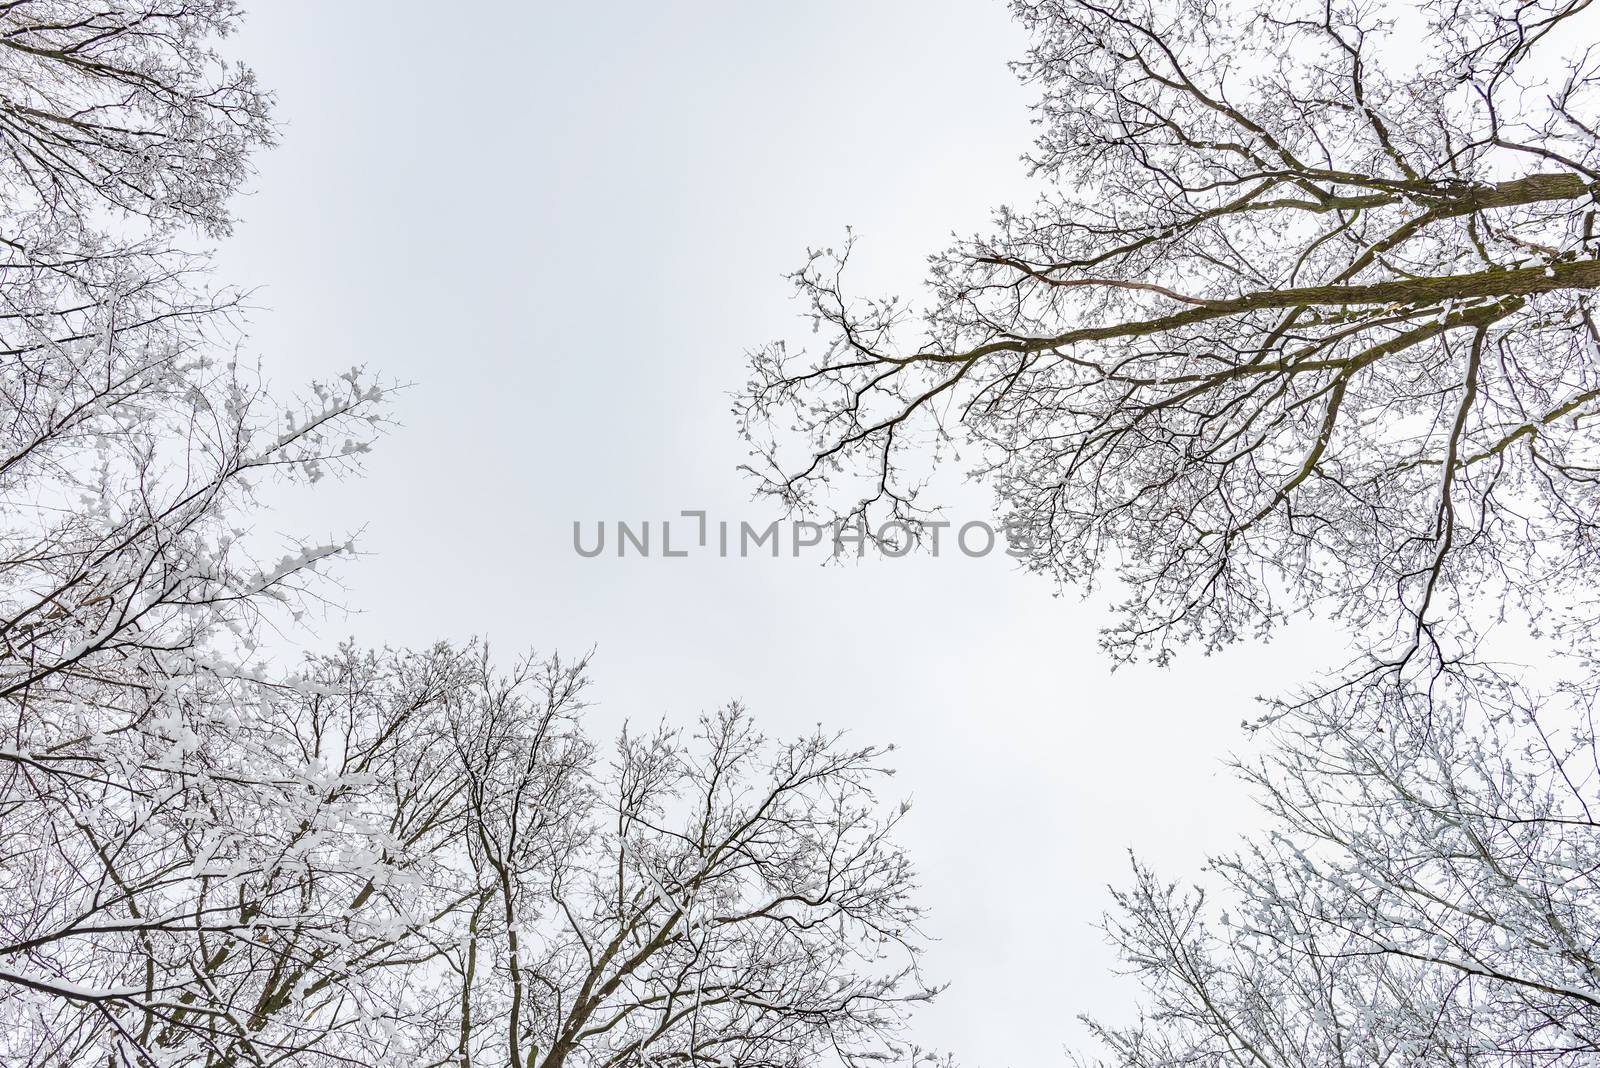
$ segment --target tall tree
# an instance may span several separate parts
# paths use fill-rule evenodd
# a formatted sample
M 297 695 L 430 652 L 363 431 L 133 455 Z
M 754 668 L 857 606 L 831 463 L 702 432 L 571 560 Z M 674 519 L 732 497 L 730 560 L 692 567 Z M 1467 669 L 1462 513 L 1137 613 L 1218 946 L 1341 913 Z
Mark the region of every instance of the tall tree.
M 1600 404 L 1592 294 L 1600 282 L 1595 207 L 1600 171 L 1592 13 L 1587 2 L 1243 5 L 1045 0 L 1014 5 L 1035 40 L 1019 69 L 1041 92 L 1033 170 L 1048 188 L 1034 208 L 999 210 L 995 230 L 935 256 L 927 306 L 858 298 L 844 287 L 845 250 L 815 255 L 795 279 L 826 335 L 820 351 L 759 350 L 741 413 L 760 454 L 764 488 L 799 508 L 817 505 L 820 485 L 832 482 L 848 512 L 921 517 L 922 443 L 931 433 L 971 444 L 1034 568 L 1073 581 L 1112 565 L 1131 593 L 1106 641 L 1116 656 L 1165 655 L 1186 638 L 1214 647 L 1267 628 L 1298 607 L 1317 605 L 1370 632 L 1379 655 L 1401 660 L 1488 582 L 1514 599 L 1590 580 L 1596 564 L 1595 420 Z
M 1088 1020 L 1110 1063 L 1125 1068 L 1310 1068 L 1583 1065 L 1600 1055 L 1600 825 L 1596 818 L 1600 760 L 1593 725 L 1596 678 L 1589 672 L 1558 692 L 1539 694 L 1483 672 L 1446 675 L 1429 688 L 1364 687 L 1307 705 L 1272 725 L 1264 753 L 1237 766 L 1261 803 L 1267 830 L 1240 850 L 1212 859 L 1210 887 L 1183 889 L 1136 861 L 1132 885 L 1117 892 L 1106 929 L 1125 966 L 1147 988 L 1147 1003 L 1135 1023 L 1117 1025 Z
M 1326 0 L 1235 6 L 1203 0 L 1020 0 L 1012 7 L 1033 35 L 1019 72 L 1038 89 L 1037 205 L 999 210 L 993 229 L 936 255 L 926 304 L 857 297 L 844 283 L 849 250 L 814 254 L 796 278 L 824 340 L 815 350 L 760 349 L 740 411 L 764 489 L 792 507 L 913 521 L 927 516 L 928 438 L 968 447 L 1034 569 L 1070 582 L 1113 570 L 1129 593 L 1104 641 L 1114 657 L 1164 660 L 1188 640 L 1213 650 L 1314 608 L 1340 618 L 1359 644 L 1354 662 L 1254 721 L 1264 748 L 1238 765 L 1264 805 L 1269 832 L 1212 865 L 1211 895 L 1177 889 L 1140 864 L 1107 924 L 1114 945 L 1148 989 L 1147 1014 L 1133 1026 L 1094 1025 L 1111 1062 L 1131 1068 L 1584 1064 L 1600 1055 L 1600 895 L 1599 760 L 1592 717 L 1600 473 L 1600 334 L 1594 310 L 1600 279 L 1600 76 L 1595 9 L 1585 0 L 1366 3 Z M 1537 644 L 1501 639 L 1507 619 L 1530 625 Z M 1495 662 L 1509 650 L 1538 661 L 1534 671 Z
M 238 358 L 233 293 L 207 291 L 195 239 L 229 232 L 228 202 L 270 136 L 269 101 L 249 73 L 212 50 L 237 20 L 228 0 L 23 0 L 0 7 L 0 713 L 0 1063 L 67 1066 L 470 1065 L 810 1064 L 831 1055 L 853 1064 L 893 1055 L 904 1005 L 932 994 L 917 977 L 914 875 L 891 833 L 902 811 L 875 798 L 883 753 L 820 734 L 781 745 L 762 739 L 737 707 L 712 715 L 690 736 L 664 728 L 602 749 L 580 722 L 584 665 L 531 658 L 497 670 L 478 646 L 378 653 L 346 648 L 289 671 L 275 665 L 264 638 L 326 593 L 321 575 L 349 546 L 296 543 L 268 548 L 254 532 L 254 489 L 268 479 L 314 481 L 351 472 L 384 422 L 384 390 L 358 369 L 282 402 Z

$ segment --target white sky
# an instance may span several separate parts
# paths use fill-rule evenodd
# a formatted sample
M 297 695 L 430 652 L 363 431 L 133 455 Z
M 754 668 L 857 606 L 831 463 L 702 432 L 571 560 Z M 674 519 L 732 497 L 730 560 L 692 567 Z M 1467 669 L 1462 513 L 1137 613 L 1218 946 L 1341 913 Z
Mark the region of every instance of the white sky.
M 917 802 L 904 837 L 920 864 L 934 945 L 926 968 L 953 988 L 919 1017 L 917 1036 L 975 1066 L 1049 1065 L 1078 1037 L 1077 1012 L 1127 1013 L 1133 984 L 1107 979 L 1111 957 L 1093 925 L 1133 846 L 1174 877 L 1193 874 L 1206 850 L 1227 847 L 1250 818 L 1221 765 L 1256 694 L 1283 688 L 1317 662 L 1305 641 L 1111 674 L 1094 641 L 1104 610 L 1014 571 L 1005 557 L 881 560 L 825 569 L 812 559 L 579 559 L 570 547 L 572 520 L 662 519 L 692 507 L 729 520 L 771 518 L 733 469 L 743 459 L 726 396 L 745 380 L 744 350 L 778 336 L 806 336 L 782 274 L 853 225 L 861 238 L 858 279 L 881 291 L 916 292 L 925 254 L 983 225 L 989 208 L 1022 191 L 1028 96 L 1004 66 L 1023 44 L 999 3 L 906 0 L 789 5 L 716 2 L 565 4 L 253 1 L 245 30 L 232 45 L 279 95 L 284 143 L 265 156 L 238 235 L 221 250 L 220 279 L 258 287 L 252 339 L 280 390 L 360 362 L 414 386 L 397 404 L 404 426 L 381 444 L 364 481 L 291 498 L 262 526 L 317 538 L 360 530 L 367 557 L 344 572 L 356 616 L 320 622 L 320 637 L 402 645 L 484 634 L 503 652 L 596 649 L 598 717 L 691 720 L 698 711 L 741 697 L 772 734 L 826 724 L 899 745 L 897 789 Z M 955 518 L 984 518 L 984 495 L 967 492 Z

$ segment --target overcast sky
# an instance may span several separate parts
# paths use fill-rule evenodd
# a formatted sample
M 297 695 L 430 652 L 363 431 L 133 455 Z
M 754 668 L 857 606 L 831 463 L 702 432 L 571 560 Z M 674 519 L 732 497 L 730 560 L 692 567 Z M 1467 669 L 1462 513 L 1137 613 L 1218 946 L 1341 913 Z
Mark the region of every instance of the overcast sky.
M 820 559 L 580 559 L 571 547 L 572 521 L 658 520 L 695 508 L 734 522 L 772 519 L 734 469 L 745 457 L 728 409 L 750 346 L 808 333 L 781 275 L 855 226 L 862 288 L 915 294 L 926 254 L 982 225 L 991 207 L 1026 195 L 1027 93 L 1005 67 L 1023 41 L 997 2 L 524 3 L 253 1 L 245 30 L 232 45 L 279 95 L 283 145 L 265 156 L 239 232 L 221 251 L 220 278 L 257 287 L 251 339 L 279 390 L 360 363 L 412 385 L 363 482 L 287 499 L 263 526 L 314 537 L 359 530 L 367 556 L 344 572 L 355 615 L 320 621 L 318 637 L 400 645 L 483 635 L 504 652 L 596 649 L 596 718 L 692 721 L 697 712 L 739 697 L 774 734 L 822 723 L 899 746 L 897 790 L 916 802 L 905 836 L 919 861 L 934 938 L 927 971 L 952 989 L 918 1018 L 918 1037 L 976 1066 L 1050 1065 L 1077 1039 L 1076 1012 L 1128 1013 L 1134 988 L 1106 978 L 1111 959 L 1093 925 L 1133 848 L 1180 877 L 1245 830 L 1249 810 L 1221 767 L 1256 694 L 1282 688 L 1322 661 L 1308 638 L 1112 674 L 1094 641 L 1104 608 L 1015 571 L 1005 556 L 913 558 L 823 568 Z M 955 488 L 952 519 L 985 518 L 986 494 Z

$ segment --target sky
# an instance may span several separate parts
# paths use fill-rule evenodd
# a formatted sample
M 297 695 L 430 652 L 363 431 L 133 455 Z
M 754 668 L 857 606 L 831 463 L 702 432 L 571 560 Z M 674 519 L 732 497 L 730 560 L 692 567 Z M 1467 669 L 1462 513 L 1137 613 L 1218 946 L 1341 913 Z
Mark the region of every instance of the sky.
M 1327 660 L 1326 635 L 1302 627 L 1276 642 L 1115 672 L 1096 646 L 1106 604 L 1017 571 L 1008 557 L 914 556 L 823 566 L 824 558 L 581 558 L 572 547 L 572 523 L 664 521 L 692 508 L 734 523 L 775 518 L 736 469 L 746 456 L 729 410 L 753 346 L 809 334 L 783 275 L 854 227 L 861 289 L 917 295 L 927 254 L 983 226 L 992 207 L 1028 197 L 1029 94 L 1006 67 L 1026 43 L 1000 3 L 893 0 L 786 5 L 686 0 L 670 4 L 255 0 L 229 52 L 247 60 L 278 97 L 282 145 L 261 157 L 238 232 L 218 249 L 218 279 L 254 289 L 250 345 L 280 393 L 359 364 L 409 387 L 396 396 L 397 421 L 357 481 L 278 495 L 258 530 L 329 541 L 356 531 L 363 556 L 341 572 L 350 614 L 328 613 L 300 643 L 324 647 L 346 637 L 394 647 L 481 636 L 503 653 L 594 650 L 595 729 L 611 732 L 622 720 L 692 722 L 697 713 L 739 698 L 775 736 L 826 726 L 897 747 L 892 792 L 915 803 L 902 837 L 918 863 L 932 944 L 924 968 L 950 990 L 915 1017 L 914 1037 L 973 1066 L 1066 1064 L 1064 1047 L 1081 1047 L 1080 1011 L 1126 1019 L 1137 988 L 1108 976 L 1114 961 L 1095 924 L 1134 851 L 1181 879 L 1253 825 L 1248 803 L 1223 766 L 1257 694 L 1279 692 Z M 955 521 L 989 518 L 987 492 L 952 480 L 946 489 Z

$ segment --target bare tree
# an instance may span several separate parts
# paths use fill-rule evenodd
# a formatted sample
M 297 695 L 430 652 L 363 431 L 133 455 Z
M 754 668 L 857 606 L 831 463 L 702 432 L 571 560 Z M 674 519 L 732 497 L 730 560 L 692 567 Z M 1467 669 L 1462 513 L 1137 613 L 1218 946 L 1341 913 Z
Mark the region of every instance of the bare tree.
M 227 202 L 247 173 L 249 150 L 271 140 L 268 102 L 248 69 L 225 61 L 211 46 L 232 29 L 238 15 L 234 0 L 96 2 L 92 0 L 17 0 L 0 9 L 0 48 L 4 49 L 3 99 L 0 103 L 0 154 L 4 161 L 8 248 L 23 251 L 14 223 L 21 216 L 54 231 L 57 240 L 101 234 L 109 221 L 136 219 L 158 233 L 189 225 L 214 236 L 227 233 L 231 224 Z
M 1482 586 L 1538 609 L 1533 592 L 1587 584 L 1595 569 L 1595 419 L 1600 398 L 1592 292 L 1600 282 L 1594 207 L 1600 176 L 1593 14 L 1584 0 L 1393 4 L 1314 2 L 1230 8 L 1203 0 L 1043 0 L 1013 5 L 1035 36 L 1020 72 L 1041 90 L 1034 172 L 1048 187 L 1035 208 L 998 211 L 995 230 L 935 256 L 927 308 L 856 297 L 844 288 L 845 250 L 815 254 L 796 278 L 826 342 L 808 355 L 774 345 L 755 354 L 753 382 L 739 406 L 767 490 L 798 508 L 825 506 L 816 490 L 832 482 L 845 513 L 925 516 L 917 491 L 928 436 L 971 444 L 1034 568 L 1073 581 L 1113 566 L 1131 594 L 1106 642 L 1116 656 L 1166 655 L 1184 639 L 1216 648 L 1310 605 L 1340 614 L 1389 663 L 1432 644 L 1440 620 L 1459 621 Z
M 127 728 L 113 764 L 103 742 L 79 741 L 33 759 L 0 796 L 8 829 L 0 999 L 7 1063 L 212 1065 L 305 1064 L 518 1065 L 692 1063 L 801 1066 L 826 1055 L 852 1064 L 896 1054 L 904 1008 L 935 993 L 918 979 L 913 873 L 889 834 L 905 808 L 883 810 L 872 795 L 882 751 L 846 748 L 822 734 L 777 746 L 758 736 L 736 705 L 705 719 L 692 739 L 663 728 L 642 738 L 624 733 L 609 761 L 580 725 L 585 664 L 528 659 L 499 675 L 480 647 L 377 654 L 348 647 L 279 682 L 201 680 L 182 689 L 156 722 Z M 133 739 L 146 750 L 136 767 L 126 752 Z
M 883 812 L 871 789 L 883 774 L 881 749 L 849 749 L 822 733 L 777 746 L 759 736 L 737 704 L 702 719 L 692 739 L 666 729 L 641 735 L 624 732 L 608 764 L 565 717 L 577 676 L 550 666 L 541 669 L 541 701 L 531 710 L 518 704 L 503 683 L 491 683 L 454 734 L 468 803 L 468 860 L 477 892 L 459 952 L 449 959 L 460 984 L 456 1061 L 534 1066 L 680 1064 L 800 1066 L 831 1058 L 850 1065 L 891 1055 L 904 1006 L 935 993 L 916 977 L 917 933 L 911 869 L 890 835 L 905 806 Z
M 0 1009 L 9 1064 L 180 1063 L 193 1042 L 224 1061 L 230 1034 L 251 1028 L 252 1004 L 236 996 L 264 974 L 262 961 L 306 887 L 285 873 L 303 866 L 315 834 L 303 823 L 306 766 L 283 753 L 248 748 L 270 696 L 254 654 L 260 621 L 315 595 L 317 567 L 345 547 L 292 544 L 261 561 L 246 530 L 253 487 L 265 478 L 315 478 L 349 468 L 382 420 L 382 391 L 353 371 L 338 383 L 314 384 L 304 403 L 277 404 L 231 351 L 233 295 L 207 293 L 199 284 L 205 259 L 182 248 L 188 234 L 228 232 L 227 200 L 248 172 L 248 152 L 269 140 L 268 103 L 249 75 L 208 51 L 234 20 L 230 3 L 100 4 L 53 0 L 0 7 L 0 496 L 0 704 L 7 718 L 0 777 L 5 846 L 0 851 Z
M 850 248 L 815 254 L 795 279 L 824 339 L 818 351 L 760 350 L 740 410 L 765 489 L 793 507 L 914 521 L 930 512 L 917 490 L 949 440 L 974 452 L 1033 568 L 1062 580 L 1088 580 L 1110 568 L 1129 592 L 1106 643 L 1115 658 L 1167 657 L 1185 640 L 1215 649 L 1311 608 L 1337 615 L 1361 642 L 1355 664 L 1256 720 L 1262 755 L 1239 764 L 1270 820 L 1267 832 L 1211 865 L 1212 894 L 1179 889 L 1139 863 L 1106 929 L 1148 996 L 1136 1025 L 1093 1024 L 1111 1063 L 1132 1068 L 1590 1064 L 1600 1052 L 1600 827 L 1592 816 L 1600 775 L 1593 722 L 1600 337 L 1592 296 L 1600 281 L 1600 70 L 1594 10 L 1586 0 L 1377 4 L 1325 0 L 1231 7 L 1199 0 L 1018 0 L 1013 9 L 1034 35 L 1020 74 L 1039 88 L 1036 206 L 998 211 L 993 231 L 935 256 L 927 306 L 856 297 L 843 283 Z M 1540 647 L 1537 671 L 1497 663 L 1495 624 L 1514 617 L 1532 625 Z
M 1138 1022 L 1123 1027 L 1088 1021 L 1115 1064 L 1132 1068 L 1227 1065 L 1266 1068 L 1353 1068 L 1357 1065 L 1580 1065 L 1600 1055 L 1600 832 L 1593 808 L 1600 771 L 1593 722 L 1594 678 L 1541 698 L 1493 676 L 1451 678 L 1431 693 L 1368 687 L 1305 707 L 1276 724 L 1265 756 L 1238 765 L 1269 816 L 1268 830 L 1240 852 L 1212 860 L 1219 893 L 1180 889 L 1136 861 L 1133 886 L 1119 892 L 1107 929 L 1125 965 L 1146 987 L 1149 1003 Z
M 698 734 L 625 735 L 609 758 L 579 723 L 585 664 L 528 658 L 499 673 L 479 646 L 381 654 L 348 647 L 289 672 L 274 666 L 264 641 L 326 594 L 320 571 L 350 547 L 294 543 L 268 551 L 251 532 L 255 487 L 267 479 L 317 480 L 350 472 L 384 423 L 384 391 L 357 369 L 284 404 L 237 358 L 236 295 L 208 292 L 191 239 L 229 231 L 228 199 L 248 173 L 249 152 L 271 140 L 267 100 L 248 73 L 211 51 L 236 20 L 231 2 L 26 0 L 0 5 L 0 710 L 0 1060 L 7 1064 L 132 1066 L 681 1064 L 792 1065 L 890 1056 L 905 1004 L 933 993 L 917 976 L 913 874 L 890 834 L 901 813 L 872 796 L 883 754 L 819 734 L 781 746 L 762 740 L 736 706 L 707 718 Z

